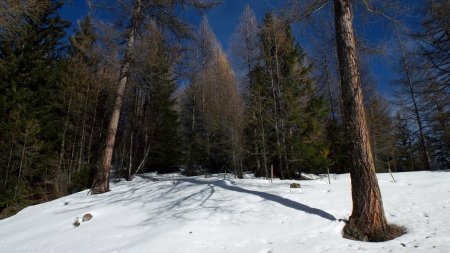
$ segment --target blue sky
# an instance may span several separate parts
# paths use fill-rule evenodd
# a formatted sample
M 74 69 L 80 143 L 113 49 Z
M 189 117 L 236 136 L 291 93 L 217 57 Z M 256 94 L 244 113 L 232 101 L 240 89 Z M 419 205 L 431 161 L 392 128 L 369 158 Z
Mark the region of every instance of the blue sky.
M 261 21 L 267 11 L 278 11 L 283 6 L 286 1 L 272 0 L 224 0 L 220 5 L 208 11 L 207 15 L 211 26 L 223 48 L 228 52 L 230 38 L 238 22 L 245 5 L 249 4 L 256 14 L 258 21 Z M 358 28 L 363 29 L 366 38 L 370 44 L 375 44 L 387 41 L 387 54 L 383 55 L 375 55 L 370 58 L 370 68 L 376 82 L 381 92 L 389 98 L 392 97 L 392 88 L 391 81 L 398 78 L 396 67 L 398 56 L 395 47 L 396 42 L 391 39 L 392 35 L 387 30 L 389 23 L 380 19 L 376 19 L 379 21 L 366 23 L 364 27 L 356 25 Z M 72 0 L 67 3 L 61 11 L 63 18 L 70 20 L 75 27 L 77 19 L 84 17 L 87 13 L 87 7 L 86 0 Z M 199 23 L 200 19 L 200 15 L 196 12 L 186 12 L 185 17 L 195 25 Z M 305 35 L 298 25 L 294 25 L 293 30 L 293 34 L 298 38 Z M 300 43 L 303 47 L 308 48 L 308 45 L 304 45 Z

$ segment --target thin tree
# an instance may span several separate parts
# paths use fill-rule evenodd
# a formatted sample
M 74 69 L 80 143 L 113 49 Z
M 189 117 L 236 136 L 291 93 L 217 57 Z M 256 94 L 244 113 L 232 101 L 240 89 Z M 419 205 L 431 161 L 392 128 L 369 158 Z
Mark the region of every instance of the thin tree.
M 124 58 L 121 65 L 119 82 L 117 88 L 115 101 L 113 107 L 113 111 L 109 122 L 105 148 L 103 152 L 101 167 L 102 174 L 99 180 L 98 185 L 93 192 L 96 193 L 103 193 L 109 191 L 109 181 L 110 169 L 115 141 L 118 124 L 119 122 L 120 114 L 128 78 L 130 63 L 130 58 L 136 37 L 137 30 L 142 14 L 142 0 L 136 0 L 134 3 L 134 7 L 130 27 L 128 31 L 127 41 L 127 45 Z
M 426 169 L 429 170 L 431 169 L 431 166 L 428 149 L 425 139 L 423 119 L 421 118 L 420 111 L 418 104 L 418 95 L 413 83 L 413 79 L 409 61 L 408 63 L 408 58 L 405 46 L 403 41 L 397 28 L 396 30 L 396 34 L 400 45 L 402 66 L 405 76 L 406 80 L 404 81 L 404 85 L 411 100 L 413 108 L 413 112 L 419 131 L 419 143 L 423 161 Z

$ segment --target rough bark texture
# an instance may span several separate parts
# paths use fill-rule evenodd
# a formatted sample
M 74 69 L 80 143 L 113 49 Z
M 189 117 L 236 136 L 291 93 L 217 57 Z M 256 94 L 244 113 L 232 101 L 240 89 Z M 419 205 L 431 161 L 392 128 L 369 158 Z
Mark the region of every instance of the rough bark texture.
M 369 241 L 383 241 L 389 239 L 390 227 L 387 223 L 384 213 L 381 196 L 375 172 L 374 164 L 366 121 L 366 117 L 364 108 L 360 77 L 358 67 L 358 60 L 355 37 L 352 23 L 353 19 L 352 9 L 350 0 L 334 0 L 336 36 L 340 76 L 341 76 L 341 93 L 343 105 L 343 109 L 344 121 L 348 143 L 348 156 L 351 166 L 350 170 L 352 191 L 353 209 L 352 213 L 347 224 L 344 228 L 344 237 L 358 240 Z
M 127 46 L 124 59 L 121 66 L 119 83 L 117 89 L 116 96 L 113 109 L 108 128 L 106 139 L 106 143 L 102 158 L 101 168 L 102 174 L 97 185 L 94 189 L 93 193 L 103 193 L 109 191 L 109 184 L 110 170 L 117 129 L 122 105 L 128 79 L 131 51 L 132 51 L 136 35 L 136 31 L 141 14 L 141 0 L 136 0 L 132 16 L 132 20 L 127 39 L 128 39 Z

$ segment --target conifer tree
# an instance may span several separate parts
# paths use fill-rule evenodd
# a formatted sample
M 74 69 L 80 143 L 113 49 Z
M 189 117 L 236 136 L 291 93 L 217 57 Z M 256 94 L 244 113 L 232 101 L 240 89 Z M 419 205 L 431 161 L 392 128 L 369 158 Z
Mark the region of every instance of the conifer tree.
M 174 77 L 173 69 L 175 64 L 175 56 L 170 53 L 175 49 L 166 40 L 165 35 L 155 22 L 151 22 L 145 28 L 141 42 L 137 46 L 139 53 L 135 58 L 131 71 L 133 88 L 129 93 L 135 99 L 129 99 L 129 107 L 131 110 L 126 112 L 130 123 L 128 126 L 128 142 L 120 145 L 132 145 L 133 150 L 128 150 L 127 158 L 133 156 L 134 163 L 129 170 L 132 174 L 127 176 L 130 180 L 135 173 L 156 170 L 159 172 L 170 172 L 173 167 L 179 165 L 181 150 L 180 122 L 178 114 L 175 110 L 175 106 L 177 102 L 174 94 L 177 88 Z M 133 142 L 131 139 L 133 134 Z
M 264 138 L 264 143 L 259 139 L 259 146 L 264 145 L 266 150 L 265 155 L 271 154 L 269 159 L 261 159 L 274 164 L 276 175 L 282 178 L 293 178 L 300 170 L 314 172 L 325 168 L 328 164 L 327 158 L 328 150 L 324 141 L 322 124 L 325 119 L 325 104 L 322 98 L 314 95 L 314 85 L 310 76 L 311 68 L 305 62 L 305 55 L 303 51 L 295 42 L 287 23 L 281 18 L 268 14 L 264 20 L 260 35 L 262 57 L 264 65 L 256 68 L 252 73 L 255 80 L 251 80 L 250 93 L 249 115 L 254 115 L 248 119 L 249 126 L 258 131 L 254 134 L 256 138 Z M 271 164 L 262 166 L 265 168 Z
M 0 209 L 19 207 L 24 204 L 29 204 L 31 195 L 35 199 L 46 198 L 58 193 L 56 178 L 58 173 L 55 163 L 57 156 L 56 150 L 60 142 L 59 134 L 60 108 L 57 97 L 60 86 L 56 81 L 56 77 L 63 47 L 61 41 L 65 35 L 65 31 L 69 24 L 67 21 L 62 20 L 57 11 L 63 4 L 59 1 L 51 1 L 40 11 L 38 16 L 30 16 L 22 14 L 18 24 L 24 32 L 22 37 L 17 40 L 0 40 L 0 57 L 2 64 L 0 71 L 0 128 L 0 162 L 4 179 L 1 187 L 14 191 L 0 191 L 2 200 L 0 204 Z
M 97 172 L 98 152 L 98 147 L 101 139 L 103 126 L 98 119 L 105 115 L 100 115 L 98 108 L 100 93 L 106 91 L 105 82 L 101 76 L 100 69 L 106 68 L 101 63 L 100 54 L 97 47 L 97 42 L 98 36 L 91 18 L 92 17 L 88 16 L 78 22 L 78 26 L 74 34 L 68 38 L 70 43 L 67 56 L 62 65 L 63 72 L 58 76 L 62 85 L 60 93 L 59 99 L 63 105 L 64 121 L 62 125 L 61 141 L 61 145 L 59 149 L 58 166 L 60 173 L 61 186 L 65 188 L 68 192 L 80 191 L 91 187 L 95 176 Z

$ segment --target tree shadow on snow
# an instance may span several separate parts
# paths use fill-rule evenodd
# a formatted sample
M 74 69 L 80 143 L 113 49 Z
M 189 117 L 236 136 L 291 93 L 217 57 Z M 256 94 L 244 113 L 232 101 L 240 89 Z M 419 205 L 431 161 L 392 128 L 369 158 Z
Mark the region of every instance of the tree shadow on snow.
M 331 214 L 322 210 L 308 206 L 274 194 L 263 192 L 245 189 L 240 187 L 226 184 L 228 182 L 223 180 L 211 181 L 202 181 L 195 179 L 178 179 L 176 180 L 187 182 L 194 184 L 211 184 L 215 186 L 220 187 L 224 189 L 243 193 L 252 194 L 260 197 L 266 200 L 275 202 L 284 206 L 311 214 L 317 215 L 323 218 L 327 219 L 331 221 L 336 221 L 336 218 Z

